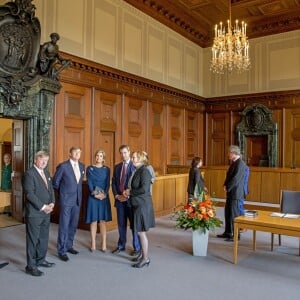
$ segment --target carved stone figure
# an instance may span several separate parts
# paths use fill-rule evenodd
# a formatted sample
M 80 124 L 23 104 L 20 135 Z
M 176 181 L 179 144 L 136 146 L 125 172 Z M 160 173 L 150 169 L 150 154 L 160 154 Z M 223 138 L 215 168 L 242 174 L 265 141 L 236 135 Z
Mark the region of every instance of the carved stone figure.
M 66 60 L 61 57 L 59 53 L 59 48 L 57 44 L 57 42 L 60 38 L 60 36 L 56 33 L 51 33 L 50 35 L 51 41 L 44 43 L 41 47 L 39 55 L 39 65 L 40 73 L 43 75 L 55 80 L 58 80 L 58 76 L 60 72 L 71 64 L 71 60 Z

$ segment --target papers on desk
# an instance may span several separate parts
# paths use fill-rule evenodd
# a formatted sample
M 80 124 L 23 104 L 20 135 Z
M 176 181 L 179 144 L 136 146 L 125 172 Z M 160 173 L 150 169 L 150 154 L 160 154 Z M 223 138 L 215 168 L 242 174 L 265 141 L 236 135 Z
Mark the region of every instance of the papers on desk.
M 300 217 L 300 215 L 296 214 L 282 213 L 276 212 L 274 212 L 270 214 L 270 216 L 275 217 L 280 217 L 287 218 L 296 219 Z

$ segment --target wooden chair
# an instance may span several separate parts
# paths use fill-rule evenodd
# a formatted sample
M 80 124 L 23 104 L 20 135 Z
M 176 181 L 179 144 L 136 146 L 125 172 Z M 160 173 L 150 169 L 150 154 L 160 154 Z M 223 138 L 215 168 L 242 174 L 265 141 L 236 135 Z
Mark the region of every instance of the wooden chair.
M 281 213 L 299 214 L 300 216 L 300 191 L 281 190 Z M 271 251 L 273 251 L 274 245 L 274 235 L 272 232 L 271 241 Z M 281 246 L 281 235 L 279 235 L 279 246 Z M 299 257 L 300 255 L 300 238 L 299 240 Z

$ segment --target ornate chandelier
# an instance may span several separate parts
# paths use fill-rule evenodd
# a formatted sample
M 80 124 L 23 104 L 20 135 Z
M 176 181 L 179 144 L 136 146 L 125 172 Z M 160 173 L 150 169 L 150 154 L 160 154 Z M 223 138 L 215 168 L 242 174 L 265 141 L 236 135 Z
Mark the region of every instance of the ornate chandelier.
M 210 69 L 213 73 L 222 74 L 227 70 L 228 71 L 236 70 L 237 72 L 241 72 L 249 70 L 250 66 L 249 51 L 249 43 L 246 34 L 247 25 L 243 20 L 240 27 L 238 20 L 235 21 L 234 27 L 232 27 L 231 18 L 231 1 L 229 0 L 229 20 L 227 20 L 227 34 L 226 30 L 221 21 L 219 27 L 215 24 L 215 33 L 214 42 L 212 48 L 212 57 Z

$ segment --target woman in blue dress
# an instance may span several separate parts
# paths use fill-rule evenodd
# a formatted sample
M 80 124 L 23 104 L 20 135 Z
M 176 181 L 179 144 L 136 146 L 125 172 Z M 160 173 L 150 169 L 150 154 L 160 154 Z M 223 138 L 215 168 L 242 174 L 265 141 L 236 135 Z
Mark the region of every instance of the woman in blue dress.
M 90 249 L 93 253 L 96 249 L 96 242 L 97 224 L 100 223 L 100 230 L 102 241 L 100 250 L 105 253 L 106 249 L 106 222 L 107 222 L 112 220 L 111 207 L 109 196 L 110 180 L 110 168 L 104 165 L 105 159 L 105 152 L 102 150 L 98 150 L 95 155 L 95 164 L 87 168 L 87 178 L 89 190 L 89 194 L 87 202 L 86 219 L 86 223 L 90 223 L 91 243 L 91 247 Z

